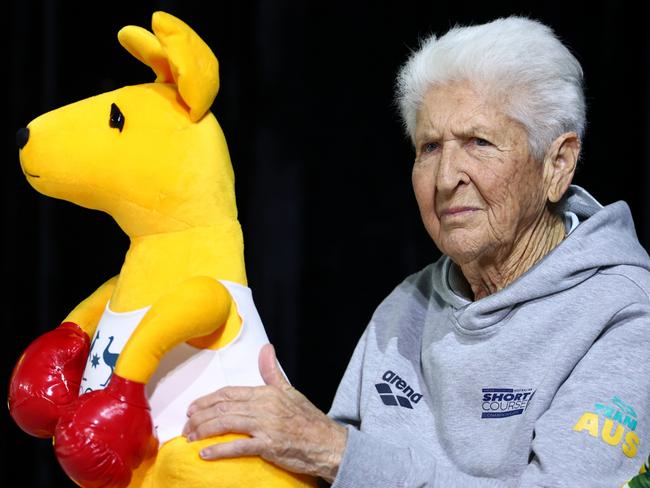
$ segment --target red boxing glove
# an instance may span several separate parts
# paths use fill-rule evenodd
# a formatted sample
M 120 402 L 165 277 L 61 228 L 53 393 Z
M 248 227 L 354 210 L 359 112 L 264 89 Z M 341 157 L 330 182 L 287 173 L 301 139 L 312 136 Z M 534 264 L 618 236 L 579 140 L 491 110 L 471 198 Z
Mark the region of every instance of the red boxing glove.
M 70 411 L 63 415 L 56 427 L 54 443 L 56 455 L 65 472 L 78 484 L 85 487 L 126 487 L 130 482 L 132 470 L 138 467 L 144 459 L 156 453 L 158 444 L 153 434 L 153 426 L 148 403 L 145 395 L 144 384 L 130 381 L 113 374 L 109 385 L 103 390 L 98 390 L 82 395 Z
M 10 382 L 8 402 L 10 414 L 21 429 L 34 436 L 46 438 L 52 436 L 57 422 L 61 415 L 78 397 L 80 383 L 89 351 L 89 337 L 76 323 L 66 322 L 55 329 L 40 336 L 29 345 L 15 366 Z

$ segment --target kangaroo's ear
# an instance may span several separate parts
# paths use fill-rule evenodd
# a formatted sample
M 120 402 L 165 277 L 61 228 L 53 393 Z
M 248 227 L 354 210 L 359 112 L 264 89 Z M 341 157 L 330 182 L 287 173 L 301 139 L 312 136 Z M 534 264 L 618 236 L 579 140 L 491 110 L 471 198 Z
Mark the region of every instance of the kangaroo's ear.
M 122 29 L 118 35 L 120 43 L 135 57 L 153 69 L 157 76 L 156 82 L 174 82 L 182 99 L 189 108 L 190 119 L 197 122 L 210 108 L 219 88 L 218 62 L 214 54 L 201 38 L 186 24 L 172 15 L 160 11 L 153 14 L 152 25 L 154 35 L 139 27 L 129 26 Z
M 190 119 L 195 121 L 201 118 L 210 108 L 219 88 L 218 61 L 214 54 L 201 38 L 185 23 L 173 16 L 163 12 L 155 12 L 153 16 L 152 23 L 153 31 L 166 53 L 172 75 L 182 98 L 190 108 Z
M 173 83 L 174 79 L 169 64 L 166 54 L 159 40 L 150 32 L 138 26 L 127 26 L 118 31 L 118 40 L 123 47 L 138 60 L 153 69 L 157 77 L 155 81 L 162 83 Z

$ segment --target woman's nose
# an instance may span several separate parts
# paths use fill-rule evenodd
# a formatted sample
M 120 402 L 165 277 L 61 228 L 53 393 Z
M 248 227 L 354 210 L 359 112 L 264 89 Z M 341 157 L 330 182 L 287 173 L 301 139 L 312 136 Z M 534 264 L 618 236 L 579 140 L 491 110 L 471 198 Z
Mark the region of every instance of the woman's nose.
M 461 168 L 461 161 L 463 157 L 462 151 L 451 144 L 447 144 L 443 146 L 437 170 L 436 179 L 436 186 L 439 191 L 452 191 L 460 184 L 465 182 L 465 176 Z
M 16 141 L 19 148 L 20 149 L 22 149 L 27 143 L 29 139 L 29 129 L 27 128 L 21 128 L 17 131 L 16 136 Z

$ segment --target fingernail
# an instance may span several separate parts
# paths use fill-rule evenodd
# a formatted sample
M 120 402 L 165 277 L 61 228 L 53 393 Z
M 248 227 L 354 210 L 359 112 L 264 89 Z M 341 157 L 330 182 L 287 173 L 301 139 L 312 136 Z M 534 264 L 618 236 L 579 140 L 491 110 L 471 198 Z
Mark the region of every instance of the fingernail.
M 207 458 L 208 457 L 210 453 L 208 449 L 204 449 L 200 451 L 200 457 L 205 458 Z
M 192 415 L 196 410 L 196 407 L 193 405 L 191 405 L 188 409 L 186 414 L 188 417 Z
M 192 433 L 187 436 L 188 441 L 192 442 L 196 440 L 197 437 L 195 433 Z

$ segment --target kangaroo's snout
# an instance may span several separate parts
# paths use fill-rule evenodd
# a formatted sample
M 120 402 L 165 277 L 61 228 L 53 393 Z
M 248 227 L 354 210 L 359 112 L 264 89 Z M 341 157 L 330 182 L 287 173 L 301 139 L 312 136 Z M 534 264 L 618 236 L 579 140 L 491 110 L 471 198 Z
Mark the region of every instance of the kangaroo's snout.
M 16 136 L 16 142 L 19 148 L 20 149 L 21 149 L 25 146 L 29 139 L 29 129 L 27 128 L 21 128 L 17 131 Z

